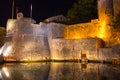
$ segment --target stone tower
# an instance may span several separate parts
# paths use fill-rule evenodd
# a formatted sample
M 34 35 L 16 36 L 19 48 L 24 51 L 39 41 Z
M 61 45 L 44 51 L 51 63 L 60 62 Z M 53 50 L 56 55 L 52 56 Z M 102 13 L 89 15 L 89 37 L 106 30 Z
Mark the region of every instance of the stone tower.
M 109 24 L 111 20 L 111 18 L 120 14 L 120 8 L 119 3 L 120 5 L 120 0 L 98 0 L 98 12 L 99 20 L 102 21 L 106 21 L 107 24 Z
M 99 20 L 101 21 L 105 21 L 107 23 L 105 24 L 109 24 L 111 20 L 111 18 L 114 14 L 113 5 L 113 0 L 98 0 L 98 12 Z

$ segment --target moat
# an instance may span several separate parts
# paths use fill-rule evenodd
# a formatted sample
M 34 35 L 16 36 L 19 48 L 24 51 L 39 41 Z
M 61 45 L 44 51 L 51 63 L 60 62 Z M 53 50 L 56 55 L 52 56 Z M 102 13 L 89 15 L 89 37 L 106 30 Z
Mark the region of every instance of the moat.
M 39 63 L 6 63 L 1 65 L 0 70 L 0 80 L 120 80 L 120 76 L 119 78 L 120 72 L 120 66 L 108 64 L 94 63 L 90 63 L 84 64 L 86 63 L 69 62 L 63 63 L 65 62 L 43 62 Z

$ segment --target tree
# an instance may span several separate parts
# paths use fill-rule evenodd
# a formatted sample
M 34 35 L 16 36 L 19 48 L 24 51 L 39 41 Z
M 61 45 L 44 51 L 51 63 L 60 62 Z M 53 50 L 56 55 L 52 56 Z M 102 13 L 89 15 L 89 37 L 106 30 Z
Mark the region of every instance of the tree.
M 87 22 L 94 18 L 97 18 L 97 0 L 77 0 L 73 5 L 73 7 L 72 8 L 68 10 L 67 17 L 68 21 L 66 21 L 70 24 L 83 22 Z
M 5 41 L 6 32 L 5 28 L 1 27 L 0 28 L 0 46 L 1 48 L 4 43 Z

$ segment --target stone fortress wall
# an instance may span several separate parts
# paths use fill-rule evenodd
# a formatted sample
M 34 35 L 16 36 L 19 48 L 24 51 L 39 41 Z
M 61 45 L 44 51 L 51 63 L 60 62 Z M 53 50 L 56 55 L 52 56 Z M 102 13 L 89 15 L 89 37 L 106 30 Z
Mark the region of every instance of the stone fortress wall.
M 103 48 L 103 40 L 96 37 L 92 38 L 91 37 L 87 38 L 73 39 L 68 39 L 64 38 L 64 32 L 66 25 L 58 23 L 47 23 L 47 24 L 42 22 L 39 24 L 31 24 L 31 21 L 26 19 L 25 19 L 21 21 L 17 21 L 16 24 L 14 34 L 8 34 L 11 39 L 10 41 L 6 43 L 4 47 L 3 52 L 4 55 L 6 60 L 13 60 L 22 61 L 26 61 L 33 60 L 31 61 L 41 60 L 45 60 L 49 59 L 56 60 L 73 60 L 77 59 L 79 60 L 83 59 L 94 60 L 108 60 L 117 59 L 119 58 L 119 54 L 117 53 L 113 55 L 116 55 L 115 57 L 111 56 L 112 54 L 113 56 L 112 49 L 113 48 Z M 10 46 L 11 48 L 9 52 L 5 52 L 9 49 Z M 9 30 L 8 32 L 10 33 Z
M 47 30 L 46 26 L 43 26 L 46 24 L 35 25 L 37 24 L 31 24 L 31 19 L 25 19 L 21 20 L 16 20 L 15 26 L 16 25 L 14 28 L 16 28 L 13 30 L 15 30 L 13 34 L 7 34 L 11 36 L 8 37 L 11 37 L 10 43 L 12 43 L 11 45 L 7 45 L 4 47 L 6 47 L 10 46 L 11 48 L 11 52 L 7 52 L 6 54 L 8 54 L 3 56 L 8 56 L 12 58 L 14 60 L 20 61 L 21 60 L 37 60 L 46 59 L 50 59 L 50 52 L 48 43 L 47 32 L 46 34 Z M 5 49 L 5 50 L 6 51 L 8 48 Z M 8 32 L 10 33 L 9 30 Z M 9 27 L 8 25 L 7 27 Z
M 119 3 L 120 5 L 120 0 L 98 0 L 98 18 L 100 22 L 101 20 L 101 23 L 104 22 L 108 25 L 106 26 L 109 26 L 111 29 L 111 25 L 110 27 L 111 23 L 110 25 L 111 21 L 117 16 L 120 15 L 120 8 Z M 111 34 L 109 42 L 111 46 L 112 45 L 113 47 L 113 45 L 120 44 L 120 39 L 119 35 L 120 37 L 120 32 L 116 32 L 112 31 Z

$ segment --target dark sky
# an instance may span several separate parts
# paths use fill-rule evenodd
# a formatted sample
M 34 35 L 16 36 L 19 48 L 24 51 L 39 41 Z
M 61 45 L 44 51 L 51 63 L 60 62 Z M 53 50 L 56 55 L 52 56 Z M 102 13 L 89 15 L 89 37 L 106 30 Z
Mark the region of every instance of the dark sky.
M 15 5 L 14 10 L 15 10 L 14 14 L 15 12 L 14 19 L 16 16 L 16 8 L 18 8 L 18 11 L 23 13 L 25 17 L 29 17 L 30 15 L 30 6 L 32 2 L 33 9 L 32 13 L 33 19 L 35 19 L 37 22 L 38 23 L 43 20 L 49 17 L 61 14 L 65 15 L 66 14 L 68 9 L 72 7 L 74 1 L 75 3 L 75 0 L 13 0 L 15 1 Z M 6 23 L 7 19 L 11 18 L 12 12 L 12 0 L 0 0 L 0 26 L 6 26 Z

